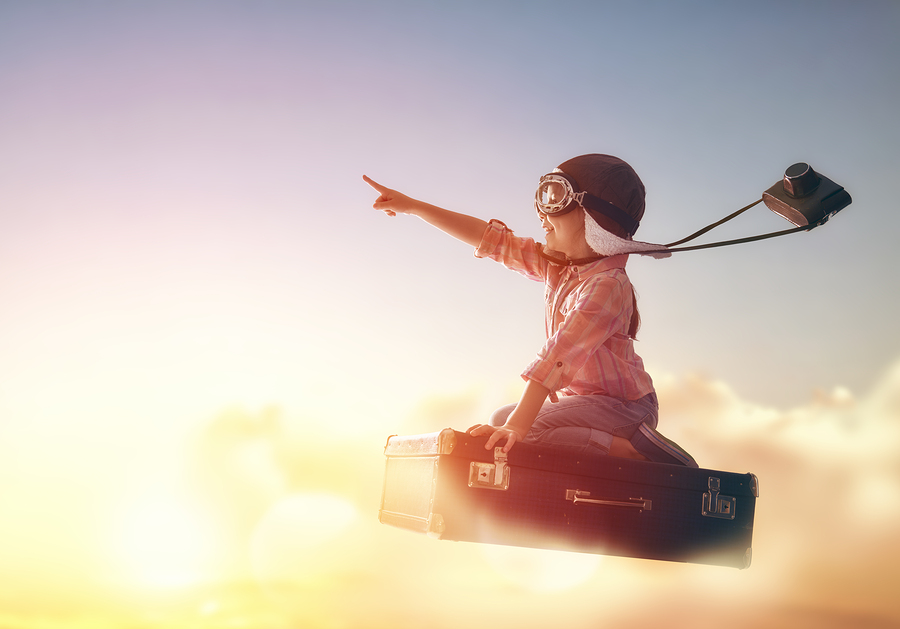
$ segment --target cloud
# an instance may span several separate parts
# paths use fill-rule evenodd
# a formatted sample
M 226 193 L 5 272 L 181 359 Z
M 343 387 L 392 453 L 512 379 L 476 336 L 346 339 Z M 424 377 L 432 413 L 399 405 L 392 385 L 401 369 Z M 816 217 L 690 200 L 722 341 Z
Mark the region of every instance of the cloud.
M 811 468 L 819 471 L 848 470 L 854 475 L 869 473 L 897 474 L 893 463 L 900 439 L 900 363 L 898 361 L 864 398 L 858 399 L 847 389 L 839 387 L 829 391 L 817 391 L 808 405 L 788 409 L 767 407 L 742 399 L 725 383 L 695 375 L 662 378 L 658 388 L 661 402 L 660 429 L 680 442 L 701 459 L 701 465 L 725 467 L 755 465 L 784 472 L 782 466 Z
M 755 473 L 761 482 L 754 536 L 754 574 L 770 574 L 784 590 L 780 595 L 786 616 L 806 617 L 808 626 L 817 626 L 810 618 L 846 615 L 881 627 L 885 617 L 900 621 L 889 591 L 900 585 L 900 542 L 896 537 L 900 512 L 900 360 L 866 394 L 858 398 L 845 388 L 816 392 L 807 404 L 789 409 L 766 407 L 740 398 L 728 384 L 696 375 L 661 378 L 659 388 L 661 407 L 660 429 L 693 453 L 702 467 Z M 832 622 L 818 626 L 840 626 Z
M 377 617 L 396 627 L 421 626 L 447 593 L 467 601 L 465 610 L 444 610 L 443 626 L 459 626 L 473 617 L 525 627 L 543 626 L 553 620 L 553 609 L 565 608 L 569 627 L 594 627 L 602 618 L 609 627 L 643 626 L 714 627 L 716 618 L 728 617 L 735 627 L 834 627 L 850 624 L 878 627 L 900 623 L 893 595 L 900 582 L 900 546 L 895 533 L 900 523 L 900 471 L 895 454 L 900 446 L 900 361 L 861 397 L 844 388 L 818 392 L 804 405 L 783 410 L 741 398 L 728 383 L 697 375 L 658 377 L 662 431 L 688 449 L 705 468 L 756 473 L 761 483 L 754 533 L 754 562 L 748 570 L 611 558 L 571 564 L 582 571 L 556 589 L 547 581 L 558 566 L 533 549 L 485 548 L 475 544 L 444 542 L 378 524 L 376 516 L 384 467 L 381 441 L 351 433 L 343 435 L 316 429 L 318 422 L 288 416 L 276 408 L 255 412 L 230 410 L 213 419 L 198 438 L 197 460 L 231 516 L 242 522 L 234 541 L 243 553 L 255 553 L 256 571 L 271 562 L 284 586 L 270 602 L 273 610 L 296 622 L 317 618 L 352 625 Z M 397 426 L 428 432 L 445 427 L 466 428 L 474 415 L 505 402 L 480 389 L 423 398 L 412 417 Z M 315 496 L 341 514 L 352 507 L 354 518 L 335 522 L 334 534 L 314 545 L 304 544 L 302 527 L 322 524 L 305 510 Z M 354 606 L 341 605 L 338 598 L 356 601 Z M 705 620 L 697 618 L 698 609 L 706 610 Z
M 558 596 L 605 592 L 602 614 L 595 606 L 569 602 L 569 625 L 590 627 L 604 617 L 610 626 L 718 627 L 716 618 L 728 617 L 738 628 L 765 625 L 781 627 L 893 626 L 900 621 L 893 593 L 900 584 L 900 545 L 895 532 L 900 524 L 900 429 L 900 360 L 869 391 L 859 396 L 843 387 L 816 392 L 805 405 L 784 409 L 763 405 L 739 396 L 730 384 L 698 375 L 659 378 L 662 431 L 694 454 L 703 468 L 756 473 L 761 487 L 754 533 L 754 562 L 747 571 L 609 558 L 600 563 L 593 577 Z M 423 544 L 410 532 L 408 543 L 386 531 L 381 537 L 392 540 L 395 556 L 403 547 L 416 548 L 416 555 L 402 564 L 427 574 L 450 567 L 437 558 L 446 542 Z M 510 582 L 495 564 L 498 553 L 467 557 L 472 571 L 496 572 L 497 588 L 470 599 L 474 609 L 490 604 L 509 604 L 516 595 L 498 584 Z M 461 418 L 450 425 L 461 429 L 481 398 L 476 392 L 466 392 L 454 400 L 430 399 L 423 409 L 432 408 L 441 422 Z M 618 601 L 636 602 L 627 592 L 632 586 L 641 591 L 640 600 L 664 602 L 629 616 Z M 517 620 L 525 626 L 540 613 L 526 604 Z M 522 555 L 539 551 L 509 549 L 511 563 L 534 560 Z M 707 609 L 709 622 L 697 618 L 698 609 Z M 533 599 L 550 604 L 546 591 Z
M 272 507 L 293 495 L 309 493 L 340 496 L 364 508 L 375 509 L 380 495 L 383 441 L 353 439 L 352 433 L 343 435 L 321 428 L 321 422 L 301 417 L 289 416 L 276 406 L 254 411 L 236 408 L 226 410 L 211 419 L 196 436 L 191 454 L 194 483 L 199 494 L 212 505 L 225 525 L 229 526 L 238 538 L 249 536 Z

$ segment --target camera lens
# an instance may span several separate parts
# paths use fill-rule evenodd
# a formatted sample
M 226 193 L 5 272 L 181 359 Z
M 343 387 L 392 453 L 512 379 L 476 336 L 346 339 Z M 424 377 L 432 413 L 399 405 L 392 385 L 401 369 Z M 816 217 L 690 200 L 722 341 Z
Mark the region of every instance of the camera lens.
M 799 198 L 807 196 L 813 192 L 819 185 L 820 179 L 813 169 L 807 163 L 796 163 L 786 169 L 783 182 L 785 193 L 789 196 L 795 198 Z

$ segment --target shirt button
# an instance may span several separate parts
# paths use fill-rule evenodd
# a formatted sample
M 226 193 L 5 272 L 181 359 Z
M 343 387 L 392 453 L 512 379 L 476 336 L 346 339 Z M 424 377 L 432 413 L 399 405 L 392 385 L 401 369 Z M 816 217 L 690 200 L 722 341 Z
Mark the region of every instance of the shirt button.
M 562 367 L 563 365 L 564 364 L 560 361 L 561 362 L 557 362 L 556 366 L 558 367 Z

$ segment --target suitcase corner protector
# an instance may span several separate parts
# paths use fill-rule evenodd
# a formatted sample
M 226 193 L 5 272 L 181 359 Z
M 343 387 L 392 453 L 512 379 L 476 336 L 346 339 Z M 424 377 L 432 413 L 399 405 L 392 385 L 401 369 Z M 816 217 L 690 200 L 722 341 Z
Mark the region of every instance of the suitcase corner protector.
M 451 454 L 457 443 L 456 433 L 452 428 L 447 428 L 439 432 L 437 443 L 437 454 Z
M 426 533 L 429 538 L 440 540 L 445 530 L 445 525 L 444 520 L 441 514 L 432 513 L 428 519 Z

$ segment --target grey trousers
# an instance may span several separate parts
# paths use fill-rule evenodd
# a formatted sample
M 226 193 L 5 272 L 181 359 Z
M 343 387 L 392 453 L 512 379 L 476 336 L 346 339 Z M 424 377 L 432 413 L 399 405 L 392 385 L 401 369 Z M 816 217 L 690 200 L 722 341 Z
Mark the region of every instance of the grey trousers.
M 631 440 L 640 426 L 645 423 L 651 430 L 656 427 L 658 419 L 658 401 L 655 393 L 651 393 L 638 400 L 631 401 L 600 395 L 585 395 L 560 397 L 558 402 L 545 401 L 535 421 L 523 442 L 561 446 L 586 451 L 595 448 L 608 455 L 614 436 Z M 502 426 L 516 406 L 512 404 L 496 409 L 490 419 L 490 426 Z

